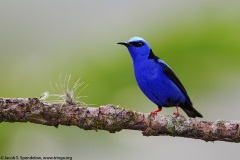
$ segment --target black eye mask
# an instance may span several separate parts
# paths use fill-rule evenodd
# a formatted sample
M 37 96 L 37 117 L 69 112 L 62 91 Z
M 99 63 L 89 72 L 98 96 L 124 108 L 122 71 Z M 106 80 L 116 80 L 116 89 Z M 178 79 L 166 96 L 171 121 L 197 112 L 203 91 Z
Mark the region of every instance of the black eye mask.
M 143 42 L 128 42 L 135 47 L 141 47 L 145 45 Z

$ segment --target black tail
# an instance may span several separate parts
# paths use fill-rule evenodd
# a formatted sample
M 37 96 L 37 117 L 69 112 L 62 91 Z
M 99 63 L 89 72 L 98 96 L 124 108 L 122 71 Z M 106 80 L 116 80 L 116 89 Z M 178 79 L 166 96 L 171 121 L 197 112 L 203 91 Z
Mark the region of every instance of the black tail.
M 189 117 L 196 118 L 194 117 L 199 117 L 203 118 L 203 117 L 197 110 L 192 107 L 188 107 L 190 108 L 182 108 Z

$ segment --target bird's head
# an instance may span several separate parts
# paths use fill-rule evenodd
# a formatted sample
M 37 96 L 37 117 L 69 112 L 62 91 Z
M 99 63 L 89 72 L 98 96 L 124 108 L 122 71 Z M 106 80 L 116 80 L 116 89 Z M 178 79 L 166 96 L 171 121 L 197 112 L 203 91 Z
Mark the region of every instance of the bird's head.
M 146 41 L 142 38 L 138 37 L 133 37 L 127 42 L 120 42 L 116 43 L 119 44 L 123 45 L 127 47 L 131 56 L 133 60 L 133 61 L 139 59 L 144 60 L 142 59 L 147 59 L 150 53 L 151 48 L 150 47 Z

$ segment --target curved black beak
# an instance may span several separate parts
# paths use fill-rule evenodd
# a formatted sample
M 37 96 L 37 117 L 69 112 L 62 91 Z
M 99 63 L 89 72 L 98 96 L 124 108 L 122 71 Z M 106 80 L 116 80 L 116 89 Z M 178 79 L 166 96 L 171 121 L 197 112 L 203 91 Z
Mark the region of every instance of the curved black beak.
M 127 42 L 118 42 L 117 44 L 123 45 L 127 47 L 131 44 Z

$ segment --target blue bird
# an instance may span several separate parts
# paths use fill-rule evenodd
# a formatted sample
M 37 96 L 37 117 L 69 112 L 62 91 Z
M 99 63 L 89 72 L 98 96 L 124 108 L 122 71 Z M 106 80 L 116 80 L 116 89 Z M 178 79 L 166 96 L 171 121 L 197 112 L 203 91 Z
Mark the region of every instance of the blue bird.
M 118 42 L 117 44 L 123 45 L 127 47 L 130 54 L 132 58 L 135 76 L 137 82 L 140 88 L 145 95 L 154 103 L 159 107 L 150 114 L 155 115 L 162 110 L 162 107 L 170 107 L 175 106 L 176 110 L 175 115 L 179 115 L 178 107 L 181 107 L 186 113 L 190 117 L 203 117 L 198 111 L 194 109 L 191 101 L 185 89 L 182 84 L 178 78 L 169 66 L 162 60 L 155 56 L 152 50 L 148 44 L 145 40 L 139 37 L 133 37 L 127 42 Z

